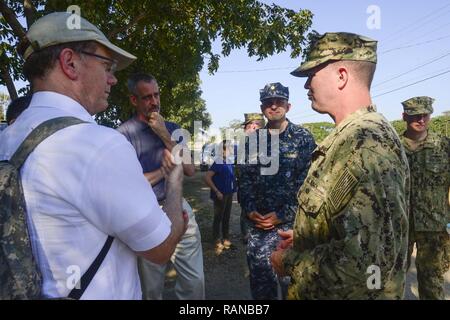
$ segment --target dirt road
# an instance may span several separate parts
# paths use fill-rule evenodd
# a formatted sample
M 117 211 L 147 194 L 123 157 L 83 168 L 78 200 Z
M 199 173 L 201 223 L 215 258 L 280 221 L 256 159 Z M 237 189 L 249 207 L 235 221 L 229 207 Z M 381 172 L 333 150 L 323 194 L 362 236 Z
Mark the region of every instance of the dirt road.
M 214 246 L 212 242 L 212 227 L 213 211 L 212 202 L 209 198 L 209 190 L 203 182 L 204 172 L 197 171 L 194 177 L 185 179 L 184 192 L 186 198 L 194 210 L 201 232 L 204 258 L 206 300 L 247 300 L 251 299 L 248 276 L 248 271 L 246 259 L 245 248 L 241 240 L 239 226 L 240 208 L 237 202 L 233 200 L 233 205 L 230 223 L 230 229 L 232 245 L 230 249 L 223 252 L 220 256 L 216 256 L 214 252 Z M 407 281 L 405 299 L 412 300 L 417 299 L 418 295 L 416 276 L 416 269 L 413 261 L 410 271 L 407 276 Z M 173 292 L 175 271 L 170 269 L 167 276 L 166 290 L 164 296 L 165 299 L 176 299 Z M 446 299 L 450 300 L 450 271 L 446 275 Z

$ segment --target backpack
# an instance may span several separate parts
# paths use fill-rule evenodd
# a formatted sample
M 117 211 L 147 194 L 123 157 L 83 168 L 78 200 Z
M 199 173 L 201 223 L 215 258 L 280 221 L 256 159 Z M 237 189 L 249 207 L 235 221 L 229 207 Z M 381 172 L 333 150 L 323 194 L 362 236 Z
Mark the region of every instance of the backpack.
M 71 117 L 61 117 L 46 121 L 34 129 L 21 144 L 9 161 L 0 161 L 0 300 L 19 299 L 41 299 L 42 277 L 32 253 L 27 224 L 27 215 L 20 175 L 20 169 L 29 155 L 39 143 L 57 131 L 64 128 L 85 122 L 79 119 Z

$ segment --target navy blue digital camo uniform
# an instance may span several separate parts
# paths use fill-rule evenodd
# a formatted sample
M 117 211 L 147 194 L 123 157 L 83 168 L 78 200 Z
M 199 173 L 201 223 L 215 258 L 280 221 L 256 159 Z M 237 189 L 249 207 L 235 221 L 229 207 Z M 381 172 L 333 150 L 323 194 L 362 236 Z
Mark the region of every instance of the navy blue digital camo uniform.
M 241 204 L 247 215 L 254 210 L 263 215 L 275 211 L 277 216 L 282 222 L 270 230 L 263 230 L 255 227 L 253 221 L 248 220 L 249 228 L 249 237 L 247 249 L 247 258 L 250 274 L 250 286 L 253 299 L 275 300 L 278 296 L 278 279 L 272 268 L 270 260 L 271 253 L 276 247 L 280 239 L 277 233 L 277 229 L 287 230 L 292 229 L 295 215 L 297 210 L 297 193 L 307 174 L 310 165 L 312 153 L 316 146 L 313 137 L 309 131 L 302 127 L 294 124 L 288 120 L 288 126 L 279 136 L 279 169 L 274 175 L 262 175 L 260 169 L 265 166 L 269 168 L 270 164 L 262 165 L 259 160 L 257 165 L 243 165 L 240 173 L 241 181 Z M 271 155 L 271 136 L 266 125 L 268 155 Z M 282 291 L 286 291 L 289 279 L 284 279 L 280 282 Z M 257 141 L 259 155 L 261 154 L 259 137 Z M 259 130 L 255 133 L 259 136 Z

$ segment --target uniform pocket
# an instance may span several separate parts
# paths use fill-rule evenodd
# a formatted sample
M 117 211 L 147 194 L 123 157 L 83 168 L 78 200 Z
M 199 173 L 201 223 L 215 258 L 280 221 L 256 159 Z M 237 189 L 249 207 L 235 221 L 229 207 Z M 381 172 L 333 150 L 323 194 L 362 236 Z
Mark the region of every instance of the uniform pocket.
M 425 158 L 426 162 L 426 169 L 436 174 L 445 172 L 446 162 L 443 154 L 435 153 L 430 153 L 432 152 L 428 153 L 427 153 Z
M 315 218 L 319 213 L 325 201 L 324 200 L 325 198 L 323 193 L 318 190 L 320 189 L 308 185 L 299 190 L 297 197 L 299 205 L 306 215 L 310 217 Z

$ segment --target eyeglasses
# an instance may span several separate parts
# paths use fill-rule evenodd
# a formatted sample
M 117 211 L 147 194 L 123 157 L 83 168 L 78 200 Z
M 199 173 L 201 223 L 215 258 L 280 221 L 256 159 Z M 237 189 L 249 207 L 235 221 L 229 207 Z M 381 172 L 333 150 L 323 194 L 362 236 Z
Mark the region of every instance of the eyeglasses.
M 106 68 L 105 70 L 112 75 L 117 71 L 117 61 L 113 59 L 100 55 L 94 53 L 83 51 L 81 51 L 81 53 L 89 56 L 95 57 L 104 61 L 105 61 Z

